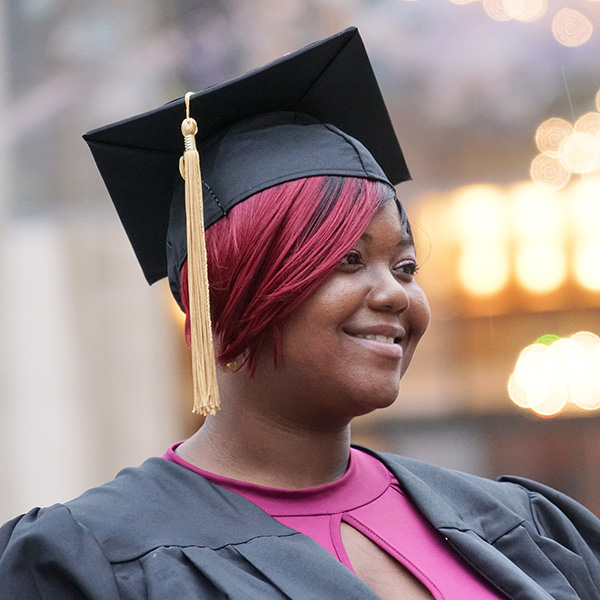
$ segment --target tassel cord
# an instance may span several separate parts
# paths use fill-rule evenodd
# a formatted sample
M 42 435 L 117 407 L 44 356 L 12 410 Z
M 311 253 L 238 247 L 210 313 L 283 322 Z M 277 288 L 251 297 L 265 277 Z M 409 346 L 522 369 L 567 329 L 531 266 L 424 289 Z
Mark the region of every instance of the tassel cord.
M 184 138 L 184 153 L 180 165 L 181 173 L 185 180 L 185 190 L 187 230 L 189 302 L 190 312 L 192 364 L 194 397 L 194 412 L 204 415 L 213 414 L 219 409 L 219 397 L 214 356 L 214 345 L 211 327 L 206 249 L 204 234 L 203 199 L 199 154 L 196 148 L 195 137 L 197 126 L 195 120 L 189 117 L 189 93 L 186 97 L 187 116 L 181 127 Z

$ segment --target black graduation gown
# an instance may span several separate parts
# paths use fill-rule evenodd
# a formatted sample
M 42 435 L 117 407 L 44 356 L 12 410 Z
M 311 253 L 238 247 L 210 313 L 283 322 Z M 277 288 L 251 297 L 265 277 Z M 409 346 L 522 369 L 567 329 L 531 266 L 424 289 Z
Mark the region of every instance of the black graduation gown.
M 67 503 L 34 510 L 5 524 L 0 530 L 0 600 L 120 600 L 277 599 L 290 598 L 295 600 L 352 599 L 377 600 L 376 594 L 316 542 L 276 521 L 250 502 L 163 458 L 150 458 L 138 468 L 124 469 L 114 480 Z M 512 478 L 491 481 L 400 457 L 373 453 L 393 472 L 415 504 L 464 559 L 513 600 L 598 600 L 600 596 L 600 521 L 575 501 L 549 488 L 527 480 Z

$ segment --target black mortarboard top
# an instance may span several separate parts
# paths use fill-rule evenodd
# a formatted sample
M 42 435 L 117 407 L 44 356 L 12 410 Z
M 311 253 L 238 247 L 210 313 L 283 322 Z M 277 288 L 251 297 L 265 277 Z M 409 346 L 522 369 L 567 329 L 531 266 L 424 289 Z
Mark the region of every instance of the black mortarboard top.
M 190 114 L 198 123 L 197 142 L 200 150 L 204 197 L 205 226 L 210 226 L 237 202 L 272 185 L 305 176 L 323 174 L 360 176 L 390 181 L 393 185 L 411 178 L 358 30 L 350 28 L 324 40 L 312 44 L 238 78 L 194 94 L 190 100 Z M 151 111 L 84 134 L 148 282 L 153 283 L 167 275 L 166 241 L 173 197 L 183 205 L 183 187 L 178 165 L 183 149 L 181 122 L 186 115 L 183 98 Z M 311 135 L 307 128 L 265 127 L 273 133 L 263 131 L 236 144 L 236 135 L 225 136 L 223 143 L 214 139 L 233 125 L 249 118 L 281 111 L 303 114 L 288 117 L 304 123 L 311 121 L 304 114 L 330 126 L 330 134 L 337 128 L 369 149 L 367 153 L 360 145 L 343 143 L 345 136 L 326 135 L 315 126 Z M 380 166 L 369 164 L 369 152 Z M 242 130 L 254 127 L 250 124 L 240 124 Z M 171 260 L 178 264 L 183 257 L 179 256 Z M 177 253 L 185 255 L 185 244 Z M 285 121 L 285 116 L 271 117 Z M 171 268 L 176 272 L 181 263 Z

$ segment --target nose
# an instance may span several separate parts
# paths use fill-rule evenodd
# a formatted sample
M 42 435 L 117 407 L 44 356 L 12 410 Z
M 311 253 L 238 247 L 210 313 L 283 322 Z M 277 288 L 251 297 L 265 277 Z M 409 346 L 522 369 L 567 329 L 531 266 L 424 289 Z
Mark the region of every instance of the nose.
M 408 283 L 400 280 L 387 268 L 383 268 L 378 271 L 367 296 L 367 302 L 370 308 L 374 310 L 378 310 L 394 312 L 405 312 L 410 306 L 410 294 L 407 288 Z

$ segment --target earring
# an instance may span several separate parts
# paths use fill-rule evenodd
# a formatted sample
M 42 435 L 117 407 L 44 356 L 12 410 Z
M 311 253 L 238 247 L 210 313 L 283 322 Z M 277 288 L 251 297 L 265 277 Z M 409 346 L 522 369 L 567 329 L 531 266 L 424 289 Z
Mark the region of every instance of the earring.
M 226 363 L 225 368 L 229 371 L 236 372 L 240 370 L 245 364 L 248 356 L 248 352 L 244 351 L 233 360 Z
M 243 366 L 244 362 L 242 357 L 240 356 L 231 361 L 226 363 L 226 366 L 225 364 L 227 370 L 232 372 L 236 372 Z

